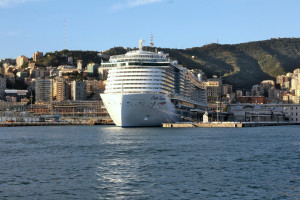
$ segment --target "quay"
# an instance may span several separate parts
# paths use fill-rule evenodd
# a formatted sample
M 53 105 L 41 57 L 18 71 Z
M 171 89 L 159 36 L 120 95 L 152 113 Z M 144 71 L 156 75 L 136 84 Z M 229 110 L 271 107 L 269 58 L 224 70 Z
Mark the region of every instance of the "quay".
M 182 122 L 178 122 L 176 123 L 162 123 L 162 127 L 167 128 L 186 128 L 190 127 L 209 128 L 233 128 L 252 127 L 271 126 L 276 126 L 295 125 L 300 125 L 300 122 L 216 122 L 202 123 Z
M 77 125 L 95 125 L 88 122 L 0 122 L 0 127 L 8 127 L 25 126 L 60 126 Z

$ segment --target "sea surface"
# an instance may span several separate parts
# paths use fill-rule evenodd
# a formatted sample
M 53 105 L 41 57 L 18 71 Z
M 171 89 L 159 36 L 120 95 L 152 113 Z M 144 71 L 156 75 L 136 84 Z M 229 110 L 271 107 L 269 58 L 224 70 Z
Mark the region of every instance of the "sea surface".
M 54 126 L 50 127 L 0 127 L 0 199 L 30 199 L 160 199 L 214 199 L 218 200 L 229 199 L 300 199 L 300 126 L 259 127 L 251 128 L 120 128 L 113 126 Z

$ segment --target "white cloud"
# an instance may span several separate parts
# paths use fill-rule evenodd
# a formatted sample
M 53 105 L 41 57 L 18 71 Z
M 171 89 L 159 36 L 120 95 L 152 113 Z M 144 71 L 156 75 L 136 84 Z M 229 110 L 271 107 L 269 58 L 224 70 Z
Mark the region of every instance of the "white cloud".
M 0 7 L 11 7 L 16 6 L 16 5 L 25 3 L 29 2 L 38 1 L 36 0 L 0 0 Z
M 128 8 L 142 6 L 148 4 L 150 4 L 165 1 L 163 0 L 127 0 L 126 2 L 122 3 L 117 3 L 112 6 L 112 10 L 115 11 Z
M 19 35 L 23 35 L 23 31 L 21 30 L 11 30 L 9 31 L 0 31 L 0 36 L 3 37 L 14 37 Z

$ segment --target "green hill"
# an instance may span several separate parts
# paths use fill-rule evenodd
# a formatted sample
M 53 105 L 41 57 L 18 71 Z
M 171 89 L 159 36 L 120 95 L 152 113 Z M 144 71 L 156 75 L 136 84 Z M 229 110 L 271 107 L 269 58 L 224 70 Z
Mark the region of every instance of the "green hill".
M 283 39 L 275 39 L 231 45 L 226 45 L 212 44 L 201 47 L 196 47 L 184 50 L 174 49 L 161 49 L 165 52 L 168 52 L 172 58 L 177 58 L 177 60 L 189 69 L 202 69 L 208 77 L 221 73 L 225 82 L 233 85 L 237 89 L 244 89 L 249 88 L 253 85 L 259 83 L 263 80 L 270 79 L 275 80 L 275 76 L 291 72 L 295 69 L 300 67 L 300 38 L 285 38 Z M 193 60 L 192 56 L 196 57 Z
M 171 59 L 176 59 L 184 66 L 190 69 L 202 69 L 209 79 L 213 75 L 217 75 L 221 72 L 224 82 L 232 85 L 237 89 L 248 89 L 255 84 L 259 83 L 263 80 L 270 79 L 275 80 L 275 76 L 291 72 L 296 68 L 300 68 L 300 38 L 284 38 L 280 39 L 275 39 L 231 45 L 210 44 L 205 46 L 186 49 L 178 49 L 158 48 L 158 51 L 162 51 L 170 54 Z M 114 48 L 108 51 L 116 54 L 120 54 L 124 53 L 124 48 L 119 52 Z M 149 50 L 153 51 L 156 49 L 149 47 L 145 47 Z
M 56 67 L 60 65 L 65 65 L 69 63 L 67 63 L 68 57 L 72 57 L 75 64 L 76 64 L 77 60 L 82 60 L 83 64 L 83 66 L 87 66 L 86 65 L 91 62 L 98 63 L 102 62 L 101 61 L 101 59 L 98 55 L 97 57 L 98 52 L 96 51 L 83 51 L 65 50 L 61 50 L 63 51 L 47 52 L 43 58 L 40 59 L 35 63 L 39 66 L 52 66 Z
M 192 69 L 202 69 L 209 79 L 213 75 L 217 75 L 221 72 L 224 82 L 233 85 L 235 89 L 248 89 L 252 86 L 261 82 L 262 80 L 271 79 L 275 80 L 275 76 L 291 72 L 296 68 L 300 68 L 300 38 L 283 38 L 281 39 L 275 39 L 231 45 L 211 44 L 200 47 L 196 47 L 187 49 L 179 49 L 157 48 L 158 51 L 162 51 L 169 54 L 172 59 L 175 59 L 185 67 Z M 73 56 L 75 63 L 77 59 L 83 59 L 84 65 L 89 62 L 95 62 L 99 63 L 100 59 L 95 51 L 71 51 L 65 50 L 60 52 L 48 53 L 46 54 L 41 63 L 45 65 L 50 65 L 57 66 L 66 61 L 66 56 Z M 132 49 L 120 47 L 116 47 L 108 50 L 106 53 L 111 55 L 123 54 Z M 150 47 L 143 47 L 151 51 L 155 51 L 155 49 Z

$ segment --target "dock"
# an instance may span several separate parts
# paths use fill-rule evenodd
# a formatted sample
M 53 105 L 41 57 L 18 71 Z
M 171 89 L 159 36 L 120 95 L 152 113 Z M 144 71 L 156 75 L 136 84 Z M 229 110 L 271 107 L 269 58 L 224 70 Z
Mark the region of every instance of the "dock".
M 90 125 L 90 123 L 74 122 L 0 122 L 0 127 L 9 127 L 26 126 L 60 126 L 77 125 Z
M 190 128 L 194 127 L 203 128 L 233 128 L 252 127 L 271 126 L 277 126 L 296 125 L 300 125 L 300 123 L 294 122 L 216 122 L 202 123 L 182 122 L 178 122 L 176 123 L 164 123 L 163 122 L 162 127 L 167 128 Z

